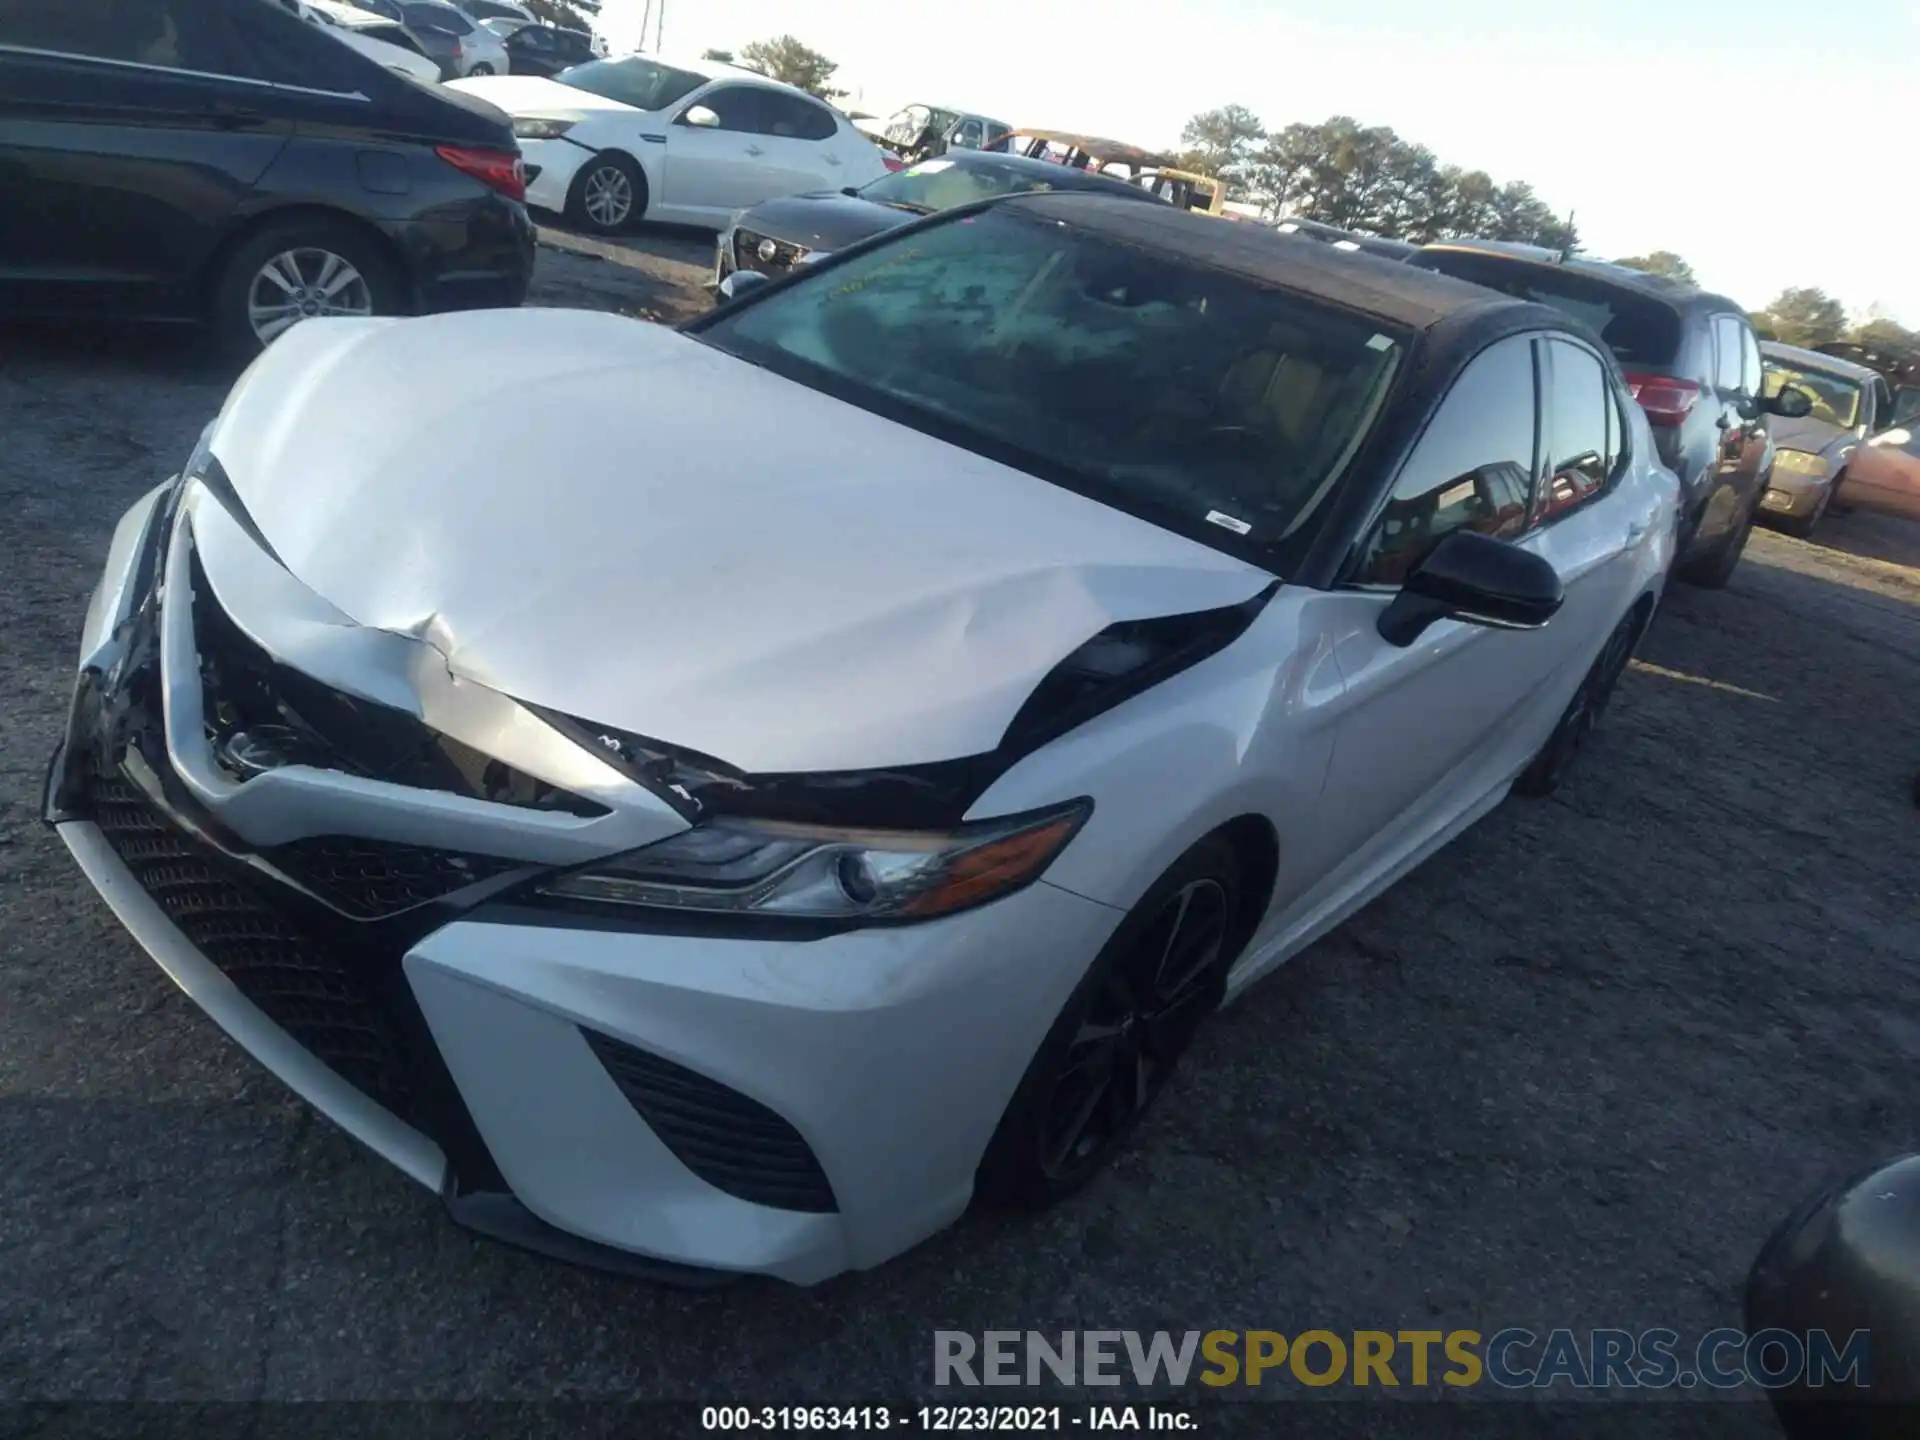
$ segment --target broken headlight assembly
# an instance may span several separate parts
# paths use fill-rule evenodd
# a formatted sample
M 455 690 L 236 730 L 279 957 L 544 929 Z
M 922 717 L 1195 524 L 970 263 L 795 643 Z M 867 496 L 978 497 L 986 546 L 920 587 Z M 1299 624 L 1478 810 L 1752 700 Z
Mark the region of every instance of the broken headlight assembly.
M 947 915 L 1000 898 L 1037 880 L 1085 822 L 1093 804 L 1085 798 L 1045 810 L 968 824 L 943 832 L 861 830 L 720 816 L 659 842 L 550 879 L 540 887 L 542 894 L 561 899 L 704 913 L 860 923 L 905 923 Z

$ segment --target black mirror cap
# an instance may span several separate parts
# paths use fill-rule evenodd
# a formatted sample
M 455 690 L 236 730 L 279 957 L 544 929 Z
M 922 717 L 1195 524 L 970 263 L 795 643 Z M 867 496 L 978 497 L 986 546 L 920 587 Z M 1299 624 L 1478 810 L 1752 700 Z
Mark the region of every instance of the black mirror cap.
M 1920 1218 L 1920 1156 L 1908 1155 L 1857 1173 L 1809 1197 L 1780 1223 L 1763 1245 L 1747 1276 L 1744 1321 L 1751 1334 L 1789 1330 L 1808 1353 L 1783 1384 L 1767 1392 L 1789 1440 L 1890 1440 L 1911 1435 L 1914 1406 L 1920 1402 Z
M 1379 616 L 1378 631 L 1387 642 L 1403 648 L 1409 646 L 1435 622 L 1446 617 L 1493 628 L 1536 629 L 1548 623 L 1563 604 L 1564 592 L 1560 577 L 1549 562 L 1531 551 L 1475 531 L 1461 530 L 1448 533 L 1404 580 L 1400 593 Z
M 858 198 L 860 194 L 860 188 L 855 186 L 846 186 L 841 189 L 840 193 L 845 196 L 854 198 Z
M 741 298 L 770 283 L 770 277 L 753 270 L 736 270 L 729 273 L 717 286 L 717 297 L 722 304 Z
M 1771 414 L 1790 419 L 1804 418 L 1812 412 L 1812 397 L 1798 387 L 1788 385 L 1782 387 L 1778 393 L 1763 402 L 1765 410 Z

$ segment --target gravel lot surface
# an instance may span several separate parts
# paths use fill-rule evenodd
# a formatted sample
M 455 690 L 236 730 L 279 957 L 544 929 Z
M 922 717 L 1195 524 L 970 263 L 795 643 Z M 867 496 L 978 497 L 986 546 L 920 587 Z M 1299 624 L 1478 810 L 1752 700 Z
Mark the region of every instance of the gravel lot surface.
M 934 1328 L 1244 1328 L 1671 1327 L 1689 1335 L 1736 1322 L 1744 1269 L 1769 1227 L 1806 1190 L 1870 1160 L 1920 1146 L 1920 936 L 1910 778 L 1920 765 L 1920 532 L 1854 515 L 1828 521 L 1815 544 L 1759 533 L 1728 591 L 1674 593 L 1621 691 L 1603 739 L 1555 801 L 1513 801 L 1217 1021 L 1130 1156 L 1075 1203 L 1042 1218 L 975 1218 L 879 1271 L 804 1292 L 764 1285 L 693 1297 L 573 1271 L 470 1238 L 445 1220 L 437 1202 L 315 1118 L 197 1014 L 126 938 L 36 816 L 42 771 L 64 713 L 72 645 L 114 518 L 182 459 L 232 379 L 186 334 L 30 329 L 0 335 L 0 1398 L 896 1398 L 929 1390 Z M 543 251 L 535 299 L 669 319 L 691 312 L 711 242 L 672 235 Z M 1691 1433 L 1702 1406 L 1643 1411 L 1634 1433 Z M 1309 1406 L 1288 1433 L 1333 1433 L 1346 1406 Z

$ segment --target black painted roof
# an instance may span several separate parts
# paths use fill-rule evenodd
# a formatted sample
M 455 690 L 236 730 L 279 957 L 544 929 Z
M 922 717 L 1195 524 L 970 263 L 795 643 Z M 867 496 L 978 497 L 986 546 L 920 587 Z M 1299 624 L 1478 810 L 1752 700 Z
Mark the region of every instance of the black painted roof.
M 1395 260 L 1308 243 L 1263 225 L 1198 214 L 1170 206 L 1146 206 L 1089 195 L 1044 194 L 1015 197 L 999 203 L 1016 206 L 1023 212 L 1061 219 L 1081 228 L 1282 288 L 1312 295 L 1404 328 L 1423 331 L 1464 312 L 1522 311 L 1557 329 L 1559 322 L 1540 307 L 1434 271 L 1418 269 Z

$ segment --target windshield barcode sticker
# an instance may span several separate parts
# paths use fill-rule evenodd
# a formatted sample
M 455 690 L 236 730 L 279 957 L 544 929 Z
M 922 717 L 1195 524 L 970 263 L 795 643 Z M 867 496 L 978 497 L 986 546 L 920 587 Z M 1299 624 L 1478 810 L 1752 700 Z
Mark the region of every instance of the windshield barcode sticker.
M 1219 511 L 1209 511 L 1205 518 L 1208 522 L 1220 526 L 1240 535 L 1245 535 L 1251 532 L 1252 526 L 1248 523 Z

